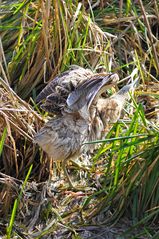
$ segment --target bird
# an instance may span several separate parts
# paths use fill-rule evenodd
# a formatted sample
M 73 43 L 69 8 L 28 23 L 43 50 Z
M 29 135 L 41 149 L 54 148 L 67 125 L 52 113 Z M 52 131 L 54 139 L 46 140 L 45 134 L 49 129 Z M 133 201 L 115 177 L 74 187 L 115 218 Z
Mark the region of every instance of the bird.
M 82 153 L 94 148 L 94 145 L 84 143 L 100 139 L 105 138 L 105 128 L 109 123 L 114 123 L 119 119 L 126 100 L 128 97 L 128 92 L 134 87 L 134 83 L 129 84 L 120 89 L 118 92 L 107 98 L 103 95 L 106 90 L 116 85 L 119 81 L 119 77 L 117 73 L 94 73 L 89 69 L 78 66 L 71 66 L 68 70 L 55 77 L 40 93 L 37 97 L 37 103 L 42 102 L 41 108 L 51 114 L 52 116 L 34 136 L 34 142 L 38 144 L 53 160 L 62 162 L 62 167 L 65 175 L 71 188 L 74 188 L 73 184 L 70 178 L 66 168 L 67 163 L 69 160 L 73 160 L 79 157 Z

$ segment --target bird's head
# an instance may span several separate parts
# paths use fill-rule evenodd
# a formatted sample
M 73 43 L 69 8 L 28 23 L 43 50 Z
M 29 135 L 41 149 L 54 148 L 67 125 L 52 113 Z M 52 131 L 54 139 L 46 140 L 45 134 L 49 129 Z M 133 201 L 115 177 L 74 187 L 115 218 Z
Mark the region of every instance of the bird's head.
M 106 125 L 109 123 L 114 123 L 119 119 L 123 108 L 126 101 L 129 97 L 129 92 L 134 90 L 138 82 L 138 79 L 137 79 L 130 84 L 126 85 L 120 89 L 117 93 L 114 94 L 110 97 L 105 99 L 103 98 L 99 98 L 97 102 L 97 108 L 100 116 L 102 120 L 104 125 Z

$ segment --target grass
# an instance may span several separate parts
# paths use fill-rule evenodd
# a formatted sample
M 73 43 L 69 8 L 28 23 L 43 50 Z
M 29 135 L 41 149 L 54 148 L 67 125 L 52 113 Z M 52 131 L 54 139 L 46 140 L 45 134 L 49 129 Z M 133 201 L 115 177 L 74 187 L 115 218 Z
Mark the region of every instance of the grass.
M 0 166 L 0 197 L 1 205 L 0 236 L 11 238 L 14 234 L 20 238 L 34 237 L 39 238 L 48 238 L 50 234 L 59 238 L 86 238 L 86 234 L 91 235 L 87 238 L 95 238 L 106 235 L 113 238 L 158 238 L 159 192 L 158 187 L 159 149 L 158 104 L 159 100 L 158 57 L 157 45 L 158 33 L 158 2 L 140 1 L 136 4 L 132 1 L 113 1 L 109 4 L 99 0 L 99 5 L 95 6 L 96 1 L 92 1 L 92 5 L 85 0 L 83 4 L 76 1 L 31 1 L 3 1 L 1 10 L 0 65 L 0 155 L 1 159 Z M 39 91 L 59 73 L 67 69 L 70 64 L 76 64 L 90 68 L 98 73 L 101 69 L 110 72 L 117 72 L 122 80 L 119 88 L 123 85 L 127 76 L 139 77 L 140 83 L 130 100 L 126 105 L 124 115 L 119 122 L 111 126 L 105 140 L 87 143 L 97 144 L 98 148 L 91 158 L 91 164 L 80 169 L 74 164 L 70 165 L 69 169 L 76 185 L 80 184 L 84 186 L 84 190 L 80 192 L 68 191 L 65 182 L 57 176 L 54 183 L 48 183 L 49 171 L 49 161 L 47 157 L 32 141 L 34 133 L 42 126 L 48 115 L 42 112 L 39 107 L 34 101 Z M 82 162 L 87 162 L 86 156 L 82 156 Z M 58 165 L 54 169 L 58 176 Z
M 19 194 L 17 199 L 15 199 L 12 211 L 11 216 L 9 223 L 9 225 L 6 229 L 7 235 L 7 239 L 10 239 L 11 237 L 12 232 L 15 221 L 16 214 L 21 200 L 22 196 L 23 193 L 25 188 L 31 172 L 32 170 L 32 166 L 34 165 L 31 165 L 24 181 L 22 185 L 22 187 Z
M 7 128 L 4 128 L 0 142 L 0 156 L 2 154 L 5 140 L 7 133 Z

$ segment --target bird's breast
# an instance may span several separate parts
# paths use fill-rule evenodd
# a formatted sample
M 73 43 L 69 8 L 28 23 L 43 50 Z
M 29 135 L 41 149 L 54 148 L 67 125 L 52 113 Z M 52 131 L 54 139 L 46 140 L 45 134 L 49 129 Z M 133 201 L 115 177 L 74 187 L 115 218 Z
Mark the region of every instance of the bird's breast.
M 75 118 L 71 116 L 67 115 L 59 118 L 53 119 L 48 121 L 45 125 L 35 136 L 35 143 L 38 143 L 42 148 L 49 156 L 54 158 L 54 160 L 63 160 L 75 154 L 80 154 L 81 149 L 83 143 L 89 140 L 89 129 L 88 131 L 89 126 L 87 122 L 81 119 L 75 120 Z

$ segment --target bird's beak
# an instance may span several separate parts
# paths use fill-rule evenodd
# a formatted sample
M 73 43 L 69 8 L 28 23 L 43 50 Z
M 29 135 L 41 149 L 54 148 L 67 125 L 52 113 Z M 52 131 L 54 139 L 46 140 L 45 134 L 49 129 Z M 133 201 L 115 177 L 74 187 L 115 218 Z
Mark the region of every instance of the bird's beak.
M 128 93 L 129 91 L 133 91 L 137 86 L 139 82 L 138 79 L 140 78 L 136 78 L 133 82 L 127 85 L 126 85 L 119 90 L 117 94 L 122 95 L 124 95 Z

